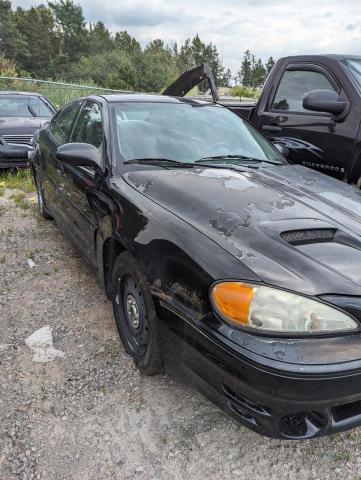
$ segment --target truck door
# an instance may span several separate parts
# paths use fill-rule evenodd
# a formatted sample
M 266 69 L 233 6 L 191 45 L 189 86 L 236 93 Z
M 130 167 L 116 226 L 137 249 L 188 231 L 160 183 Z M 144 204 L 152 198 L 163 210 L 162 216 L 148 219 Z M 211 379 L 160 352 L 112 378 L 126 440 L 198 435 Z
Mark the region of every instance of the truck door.
M 287 147 L 289 152 L 288 159 L 295 163 L 301 164 L 313 168 L 340 178 L 344 178 L 352 159 L 352 154 L 357 133 L 358 124 L 352 121 L 349 114 L 337 122 L 330 113 L 314 112 L 305 110 L 302 105 L 304 96 L 312 90 L 332 90 L 347 98 L 334 76 L 325 68 L 319 65 L 306 63 L 287 64 L 281 75 L 277 88 L 267 103 L 264 111 L 258 112 L 258 119 L 259 127 L 273 143 L 279 143 Z

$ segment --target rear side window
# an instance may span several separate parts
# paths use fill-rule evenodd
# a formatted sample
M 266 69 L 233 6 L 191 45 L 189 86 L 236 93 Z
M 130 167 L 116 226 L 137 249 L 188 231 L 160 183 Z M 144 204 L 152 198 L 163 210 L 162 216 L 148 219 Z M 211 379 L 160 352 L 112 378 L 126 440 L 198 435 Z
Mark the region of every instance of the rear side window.
M 83 108 L 75 124 L 73 131 L 71 140 L 72 142 L 85 143 L 93 145 L 97 148 L 101 147 L 103 135 L 102 120 L 100 106 L 94 102 L 87 102 Z
M 284 74 L 281 80 L 272 105 L 272 110 L 285 110 L 293 112 L 305 112 L 310 113 L 309 111 L 304 109 L 302 105 L 302 101 L 306 94 L 312 90 L 319 90 L 319 89 L 336 91 L 335 89 L 325 75 L 317 71 L 305 70 L 287 70 Z
M 56 116 L 53 120 L 50 127 L 51 132 L 58 142 L 62 144 L 65 143 L 69 135 L 70 131 L 73 121 L 79 110 L 80 106 L 80 102 L 74 102 L 60 110 Z

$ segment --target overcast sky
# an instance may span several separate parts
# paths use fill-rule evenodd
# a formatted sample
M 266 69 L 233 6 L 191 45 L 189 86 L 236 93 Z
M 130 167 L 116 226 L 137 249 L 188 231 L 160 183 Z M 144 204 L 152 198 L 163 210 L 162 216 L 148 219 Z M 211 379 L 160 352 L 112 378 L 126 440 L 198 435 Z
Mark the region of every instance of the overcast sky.
M 180 42 L 198 33 L 204 42 L 214 42 L 223 58 L 223 65 L 230 68 L 235 74 L 240 66 L 242 52 L 248 48 L 256 55 L 265 60 L 271 55 L 276 59 L 285 55 L 305 53 L 344 53 L 361 54 L 361 0 L 256 0 L 108 0 L 81 0 L 77 2 L 82 6 L 87 21 L 103 21 L 111 31 L 115 31 L 125 29 L 139 40 L 144 46 L 150 39 L 161 38 L 167 42 L 175 41 Z M 28 7 L 33 4 L 46 3 L 39 0 L 13 0 L 13 7 L 19 6 Z

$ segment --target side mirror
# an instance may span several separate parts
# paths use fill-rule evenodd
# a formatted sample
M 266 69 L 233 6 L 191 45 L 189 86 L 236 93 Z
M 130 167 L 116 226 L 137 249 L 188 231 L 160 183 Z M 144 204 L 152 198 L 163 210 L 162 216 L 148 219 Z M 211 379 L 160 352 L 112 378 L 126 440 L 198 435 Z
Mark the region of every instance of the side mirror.
M 274 146 L 286 159 L 289 154 L 289 149 L 285 146 L 282 144 L 278 143 L 274 143 Z
M 313 90 L 308 93 L 303 99 L 303 108 L 309 110 L 319 112 L 324 112 L 332 114 L 337 116 L 344 112 L 349 105 L 349 102 L 340 98 L 339 94 L 333 91 L 329 90 Z
M 58 160 L 66 164 L 73 166 L 88 166 L 93 168 L 97 170 L 101 169 L 102 164 L 102 160 L 101 153 L 95 146 L 89 144 L 83 143 L 68 143 L 58 147 L 56 152 L 56 156 Z

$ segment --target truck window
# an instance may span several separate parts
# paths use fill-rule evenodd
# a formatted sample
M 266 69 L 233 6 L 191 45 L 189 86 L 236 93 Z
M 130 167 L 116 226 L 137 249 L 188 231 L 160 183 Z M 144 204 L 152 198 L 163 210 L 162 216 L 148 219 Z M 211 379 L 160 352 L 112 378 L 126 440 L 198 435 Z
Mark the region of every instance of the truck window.
M 319 89 L 336 91 L 327 78 L 320 72 L 308 70 L 287 70 L 282 77 L 275 96 L 272 106 L 272 110 L 286 110 L 292 112 L 305 112 L 310 113 L 309 111 L 304 109 L 302 105 L 302 102 L 305 95 L 312 90 L 319 90 Z

